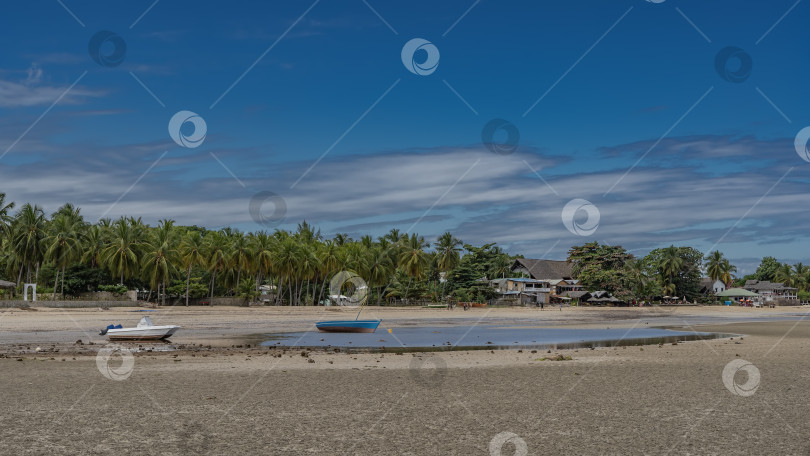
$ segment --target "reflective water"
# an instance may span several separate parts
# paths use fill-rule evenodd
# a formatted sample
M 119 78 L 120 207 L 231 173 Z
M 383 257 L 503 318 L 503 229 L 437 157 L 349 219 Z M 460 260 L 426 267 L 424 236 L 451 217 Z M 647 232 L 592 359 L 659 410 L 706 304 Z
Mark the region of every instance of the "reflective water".
M 722 334 L 702 332 L 679 331 L 656 328 L 583 329 L 561 328 L 532 328 L 496 325 L 475 325 L 432 327 L 398 327 L 388 331 L 383 324 L 372 334 L 350 333 L 320 333 L 316 331 L 268 334 L 263 346 L 327 348 L 348 348 L 393 351 L 422 349 L 435 350 L 507 348 L 561 348 L 653 344 L 687 340 L 708 339 L 726 336 Z

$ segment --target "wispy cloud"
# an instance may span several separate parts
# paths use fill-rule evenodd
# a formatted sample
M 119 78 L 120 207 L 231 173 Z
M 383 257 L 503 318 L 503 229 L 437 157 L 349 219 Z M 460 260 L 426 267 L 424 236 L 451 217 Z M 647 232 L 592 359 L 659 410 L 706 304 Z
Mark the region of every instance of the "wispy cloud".
M 42 70 L 33 65 L 27 72 L 27 78 L 21 82 L 0 79 L 0 106 L 5 108 L 49 105 L 57 98 L 64 93 L 69 84 L 62 86 L 39 84 L 42 77 Z M 90 98 L 102 97 L 106 91 L 95 89 L 90 89 L 86 87 L 76 86 L 61 100 L 61 104 L 79 104 Z
M 619 168 L 568 175 L 566 159 L 541 156 L 533 150 L 523 150 L 509 156 L 494 155 L 481 147 L 451 147 L 393 152 L 384 154 L 329 157 L 308 178 L 292 191 L 285 190 L 310 162 L 306 161 L 257 167 L 263 156 L 252 150 L 216 150 L 219 157 L 239 156 L 251 166 L 235 164 L 233 171 L 246 186 L 240 187 L 204 154 L 184 154 L 175 150 L 117 205 L 111 215 L 132 214 L 153 222 L 165 217 L 184 223 L 215 227 L 231 225 L 251 230 L 263 229 L 252 222 L 248 209 L 250 198 L 259 191 L 273 191 L 285 198 L 289 223 L 306 219 L 327 231 L 380 234 L 395 226 L 404 230 L 440 197 L 444 197 L 414 230 L 430 237 L 449 229 L 468 242 L 498 242 L 517 254 L 542 255 L 557 241 L 561 241 L 548 257 L 563 258 L 569 246 L 591 240 L 620 244 L 637 252 L 673 243 L 708 249 L 784 174 L 785 164 L 756 165 L 753 160 L 787 146 L 790 141 L 708 137 L 671 138 L 661 145 L 674 161 L 710 157 L 751 165 L 752 169 L 739 166 L 718 174 L 695 164 L 656 166 L 655 161 L 627 176 L 625 183 L 607 198 L 602 198 L 604 191 L 625 171 Z M 88 216 L 101 214 L 167 145 L 159 142 L 106 149 L 79 145 L 41 153 L 39 161 L 0 169 L 2 188 L 12 199 L 45 204 L 50 210 L 67 201 L 80 205 Z M 778 241 L 782 250 L 806 241 L 810 214 L 800 210 L 807 198 L 806 184 L 799 171 L 774 189 L 717 247 L 729 255 L 750 258 Z M 567 232 L 560 219 L 563 206 L 573 198 L 586 198 L 598 207 L 602 218 L 596 233 L 586 239 Z M 524 160 L 540 170 L 557 191 L 556 195 L 526 168 Z M 604 149 L 623 154 L 644 148 L 641 142 Z M 450 186 L 477 160 L 481 162 L 449 191 Z

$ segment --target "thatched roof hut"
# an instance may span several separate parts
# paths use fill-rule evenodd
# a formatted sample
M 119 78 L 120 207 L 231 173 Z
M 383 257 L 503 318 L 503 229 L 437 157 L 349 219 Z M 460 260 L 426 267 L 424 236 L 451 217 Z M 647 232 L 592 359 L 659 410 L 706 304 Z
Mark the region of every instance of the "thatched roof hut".
M 0 280 L 0 288 L 15 288 L 16 286 L 16 284 L 15 283 L 3 280 Z

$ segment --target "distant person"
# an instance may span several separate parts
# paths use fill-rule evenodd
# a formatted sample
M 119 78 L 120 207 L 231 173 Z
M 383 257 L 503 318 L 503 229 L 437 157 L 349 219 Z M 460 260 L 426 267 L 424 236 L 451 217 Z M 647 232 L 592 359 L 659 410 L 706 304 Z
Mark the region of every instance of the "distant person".
M 541 300 L 539 305 L 541 309 L 541 311 L 542 311 L 544 307 L 544 302 L 542 301 Z

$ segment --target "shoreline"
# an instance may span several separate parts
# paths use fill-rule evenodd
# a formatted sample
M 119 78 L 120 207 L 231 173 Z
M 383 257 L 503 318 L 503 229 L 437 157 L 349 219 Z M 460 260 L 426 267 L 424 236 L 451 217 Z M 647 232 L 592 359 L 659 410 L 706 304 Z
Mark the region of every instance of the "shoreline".
M 810 397 L 805 388 L 810 370 L 810 321 L 801 309 L 783 309 L 779 312 L 690 308 L 690 312 L 649 312 L 643 309 L 592 309 L 560 315 L 523 308 L 488 314 L 486 319 L 562 327 L 631 326 L 640 322 L 707 322 L 694 330 L 737 332 L 744 337 L 652 345 L 551 350 L 485 350 L 403 354 L 326 352 L 240 345 L 207 347 L 199 333 L 244 334 L 274 318 L 279 326 L 300 327 L 321 316 L 317 311 L 290 309 L 173 312 L 168 316 L 188 326 L 187 344 L 179 337 L 175 344 L 183 350 L 142 352 L 99 359 L 106 342 L 76 346 L 68 342 L 40 345 L 0 342 L 0 437 L 8 454 L 245 454 L 487 454 L 490 443 L 502 432 L 512 432 L 526 443 L 528 454 L 808 454 L 810 447 L 804 430 Z M 40 341 L 71 337 L 112 317 L 140 318 L 140 314 L 95 310 L 67 314 L 57 310 L 0 316 L 0 327 L 13 329 L 15 334 L 35 328 Z M 448 317 L 411 309 L 391 311 L 386 318 L 404 326 L 436 318 L 451 324 L 482 318 L 484 312 Z M 736 388 L 749 383 L 744 374 L 727 376 L 725 372 L 735 362 L 756 368 L 756 386 L 750 396 L 742 396 Z M 783 321 L 741 322 L 738 318 L 761 316 L 793 318 Z

